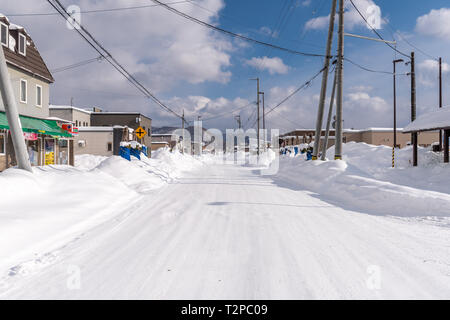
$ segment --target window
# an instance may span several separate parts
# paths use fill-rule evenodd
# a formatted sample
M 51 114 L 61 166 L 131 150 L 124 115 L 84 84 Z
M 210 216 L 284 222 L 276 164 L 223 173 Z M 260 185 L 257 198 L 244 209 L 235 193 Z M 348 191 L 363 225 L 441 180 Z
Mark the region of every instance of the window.
M 78 127 L 78 121 L 77 119 L 75 123 L 76 127 Z
M 4 133 L 0 133 L 0 154 L 5 154 L 5 135 Z
M 112 151 L 112 143 L 110 142 L 108 142 L 107 147 L 107 151 Z
M 36 85 L 36 106 L 41 107 L 42 107 L 42 86 L 38 85 Z
M 5 24 L 0 22 L 0 36 L 1 44 L 7 46 L 8 46 L 9 38 L 8 26 Z
M 25 103 L 27 103 L 27 81 L 23 79 L 20 79 L 20 102 Z
M 18 49 L 19 53 L 25 56 L 26 54 L 26 38 L 24 34 L 19 33 L 19 40 Z

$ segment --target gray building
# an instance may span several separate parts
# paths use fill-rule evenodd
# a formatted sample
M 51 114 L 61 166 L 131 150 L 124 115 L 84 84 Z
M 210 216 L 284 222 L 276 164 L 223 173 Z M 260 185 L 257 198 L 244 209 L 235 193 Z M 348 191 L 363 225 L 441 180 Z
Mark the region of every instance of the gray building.
M 152 131 L 151 127 L 152 119 L 140 113 L 136 112 L 91 112 L 91 126 L 113 126 L 115 125 L 126 126 L 135 130 L 139 127 L 141 127 L 147 132 L 145 136 L 141 139 L 137 139 L 138 142 L 148 147 L 150 153 L 152 138 L 151 140 Z
M 63 121 L 56 121 L 49 118 L 49 85 L 55 81 L 28 32 L 22 27 L 12 23 L 4 15 L 0 14 L 0 50 L 3 50 L 16 101 L 25 141 L 31 165 L 60 164 L 73 164 L 73 140 L 70 132 L 62 128 Z M 3 98 L 0 94 L 0 171 L 12 166 L 16 165 L 15 154 L 3 103 Z
M 77 127 L 84 127 L 91 126 L 91 112 L 84 109 L 71 106 L 49 105 L 49 113 L 51 117 L 63 119 L 70 121 Z

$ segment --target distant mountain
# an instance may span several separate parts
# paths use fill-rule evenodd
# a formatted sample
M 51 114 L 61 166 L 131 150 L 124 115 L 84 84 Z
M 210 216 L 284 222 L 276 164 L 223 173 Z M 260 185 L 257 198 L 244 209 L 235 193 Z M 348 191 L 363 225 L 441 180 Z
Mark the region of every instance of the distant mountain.
M 177 127 L 164 126 L 162 127 L 152 127 L 152 134 L 166 134 L 171 133 L 175 130 L 179 128 Z

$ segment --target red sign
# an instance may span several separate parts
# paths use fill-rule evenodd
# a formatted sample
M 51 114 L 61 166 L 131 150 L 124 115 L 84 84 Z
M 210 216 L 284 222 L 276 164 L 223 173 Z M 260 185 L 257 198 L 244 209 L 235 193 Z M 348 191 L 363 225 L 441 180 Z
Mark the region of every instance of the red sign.
M 24 137 L 27 141 L 28 140 L 34 141 L 38 139 L 38 137 L 37 133 L 25 132 L 23 132 Z
M 62 123 L 62 129 L 67 131 L 71 132 L 72 130 L 73 125 L 71 124 L 64 123 L 63 125 Z

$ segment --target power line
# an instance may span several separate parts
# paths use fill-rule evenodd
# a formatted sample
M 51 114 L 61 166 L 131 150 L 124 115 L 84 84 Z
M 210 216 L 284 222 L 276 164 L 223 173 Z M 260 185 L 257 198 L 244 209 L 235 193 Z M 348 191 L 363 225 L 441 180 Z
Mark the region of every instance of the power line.
M 318 57 L 322 57 L 326 56 L 322 54 L 308 53 L 303 52 L 283 47 L 277 46 L 277 45 L 265 42 L 248 37 L 244 36 L 222 28 L 215 26 L 203 21 L 186 14 L 157 0 L 149 0 L 184 18 L 203 26 L 236 38 L 257 44 L 266 46 L 283 51 L 293 54 L 305 56 Z
M 184 120 L 184 118 L 163 103 L 155 96 L 142 84 L 121 65 L 98 41 L 87 31 L 85 27 L 76 22 L 69 14 L 59 0 L 46 0 L 66 21 L 71 21 L 72 25 L 79 35 L 93 48 L 134 86 L 142 93 L 147 97 L 152 99 L 155 102 L 163 109 L 168 112 Z
M 374 73 L 388 74 L 391 75 L 394 73 L 392 72 L 386 71 L 374 70 L 363 66 L 347 58 L 344 58 L 344 60 L 349 62 L 359 68 L 366 71 Z
M 131 10 L 148 8 L 160 6 L 156 4 L 152 5 L 133 6 L 127 7 L 123 7 L 104 9 L 100 9 L 90 10 L 80 11 L 80 13 L 85 14 L 96 13 L 109 12 L 113 12 Z M 49 12 L 45 13 L 25 13 L 9 14 L 5 14 L 5 16 L 13 17 L 17 17 L 40 16 L 50 16 L 57 15 L 60 13 L 54 12 Z M 182 0 L 184 1 L 179 1 L 168 3 L 167 4 L 193 3 L 193 0 Z
M 306 87 L 310 86 L 311 82 L 317 77 L 324 71 L 325 67 L 324 67 L 312 77 L 291 93 L 276 105 L 266 112 L 265 111 L 264 116 L 268 116 L 267 115 L 275 110 L 284 103 L 301 90 Z M 252 125 L 252 127 L 256 124 L 256 120 Z
M 51 73 L 55 73 L 64 71 L 79 67 L 89 64 L 96 61 L 100 62 L 103 58 L 104 57 L 100 56 L 98 57 L 81 61 L 70 65 L 57 68 L 51 70 Z
M 321 74 L 324 70 L 324 68 L 323 68 L 312 77 L 295 90 L 281 101 L 276 105 L 266 112 L 265 113 L 264 115 L 266 116 L 280 106 L 297 93 L 304 88 L 310 85 L 313 80 Z
M 375 28 L 374 28 L 369 24 L 367 20 L 354 3 L 353 0 L 350 0 L 350 2 L 355 9 L 368 26 L 381 40 L 385 41 L 385 39 L 377 32 Z M 398 53 L 408 58 L 412 58 L 410 56 L 400 51 L 388 43 L 386 42 L 384 42 L 385 44 Z
M 250 121 L 253 117 L 255 114 L 256 116 L 256 109 L 253 110 L 253 111 L 246 121 L 242 126 L 243 129 L 245 129 L 245 128 Z
M 254 101 L 251 102 L 241 107 L 236 108 L 230 111 L 225 112 L 208 118 L 203 119 L 202 117 L 202 122 L 211 120 L 223 117 L 224 115 L 228 115 L 233 113 L 236 111 L 244 109 L 252 105 L 256 104 L 256 102 Z
M 399 38 L 411 47 L 415 49 L 419 52 L 428 57 L 434 60 L 438 60 L 438 58 L 434 57 L 426 52 L 420 48 L 416 46 L 410 42 L 404 37 L 402 36 L 400 32 L 396 32 L 393 27 L 388 20 L 381 17 L 381 18 L 387 25 L 391 31 L 394 39 L 394 34 L 397 34 Z

